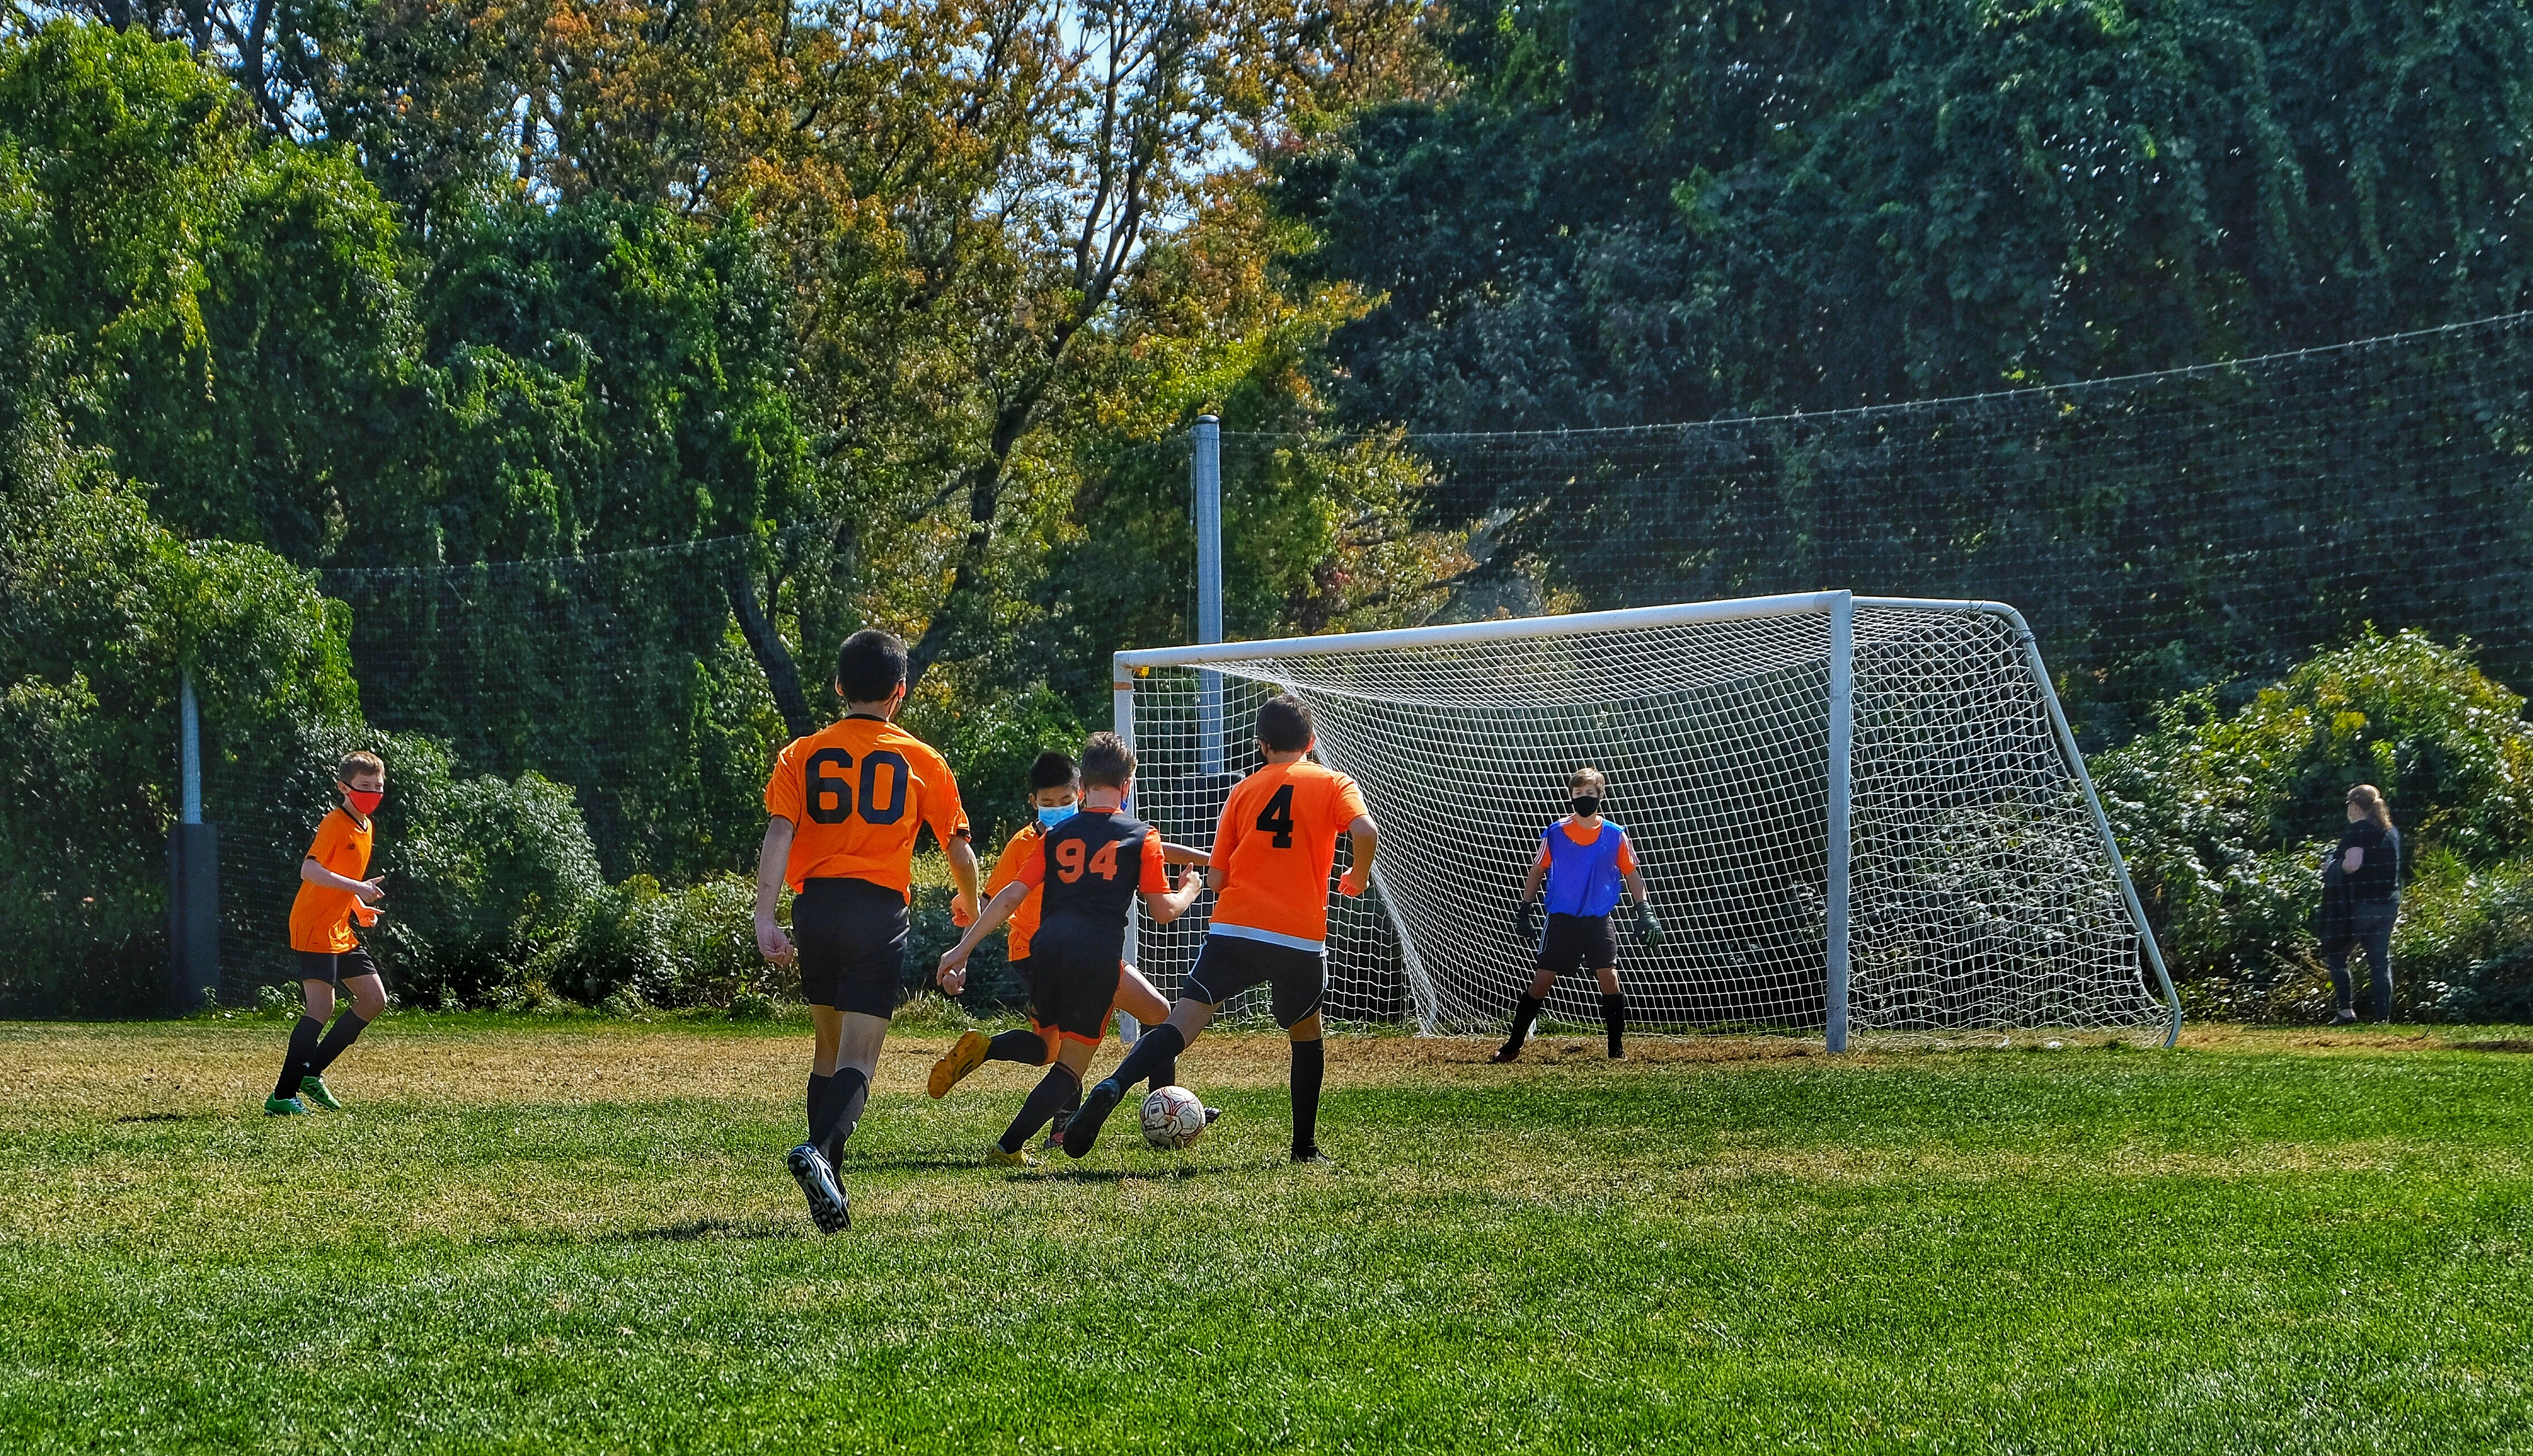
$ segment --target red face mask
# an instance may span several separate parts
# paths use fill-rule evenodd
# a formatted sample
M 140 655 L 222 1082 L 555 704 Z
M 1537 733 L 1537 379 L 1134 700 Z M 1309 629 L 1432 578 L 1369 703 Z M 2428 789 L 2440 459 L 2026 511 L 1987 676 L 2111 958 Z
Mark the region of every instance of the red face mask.
M 383 799 L 384 790 L 361 790 L 345 787 L 343 791 L 346 800 L 353 810 L 365 818 L 374 814 Z

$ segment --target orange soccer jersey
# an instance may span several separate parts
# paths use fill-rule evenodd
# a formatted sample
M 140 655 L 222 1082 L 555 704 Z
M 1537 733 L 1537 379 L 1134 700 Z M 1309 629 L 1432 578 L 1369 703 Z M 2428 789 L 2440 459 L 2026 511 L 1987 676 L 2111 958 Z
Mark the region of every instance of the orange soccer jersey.
M 970 828 L 954 778 L 941 755 L 913 735 L 877 718 L 848 717 L 809 736 L 795 740 L 781 752 L 764 792 L 768 814 L 790 820 L 796 827 L 786 866 L 786 879 L 796 893 L 810 879 L 854 878 L 908 895 L 913 851 L 919 829 L 928 823 L 940 843 L 967 836 Z
M 982 890 L 983 899 L 990 901 L 999 891 L 1022 878 L 1022 865 L 1043 860 L 1043 831 L 1032 823 L 1011 836 Z M 1017 961 L 1029 958 L 1031 941 L 1039 920 L 1042 890 L 1033 881 L 1026 898 L 1008 920 L 1007 959 Z
M 359 944 L 349 922 L 361 906 L 355 894 L 302 880 L 290 915 L 290 941 L 293 951 L 336 955 L 356 949 Z M 364 879 L 373 844 L 373 829 L 357 824 L 348 812 L 337 807 L 323 820 L 305 856 L 331 872 L 355 880 Z
M 1328 883 L 1338 836 L 1368 810 L 1353 780 L 1306 760 L 1263 768 L 1234 787 L 1220 819 L 1210 863 L 1222 873 L 1222 883 L 1210 920 L 1211 931 L 1317 951 L 1325 940 Z

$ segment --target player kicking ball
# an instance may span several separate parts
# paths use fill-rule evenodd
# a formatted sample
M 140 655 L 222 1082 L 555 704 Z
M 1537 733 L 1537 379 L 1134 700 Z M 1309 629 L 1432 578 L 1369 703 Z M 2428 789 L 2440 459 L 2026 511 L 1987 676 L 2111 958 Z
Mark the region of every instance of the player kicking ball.
M 1354 858 L 1338 889 L 1356 897 L 1366 888 L 1377 848 L 1378 830 L 1353 780 L 1307 760 L 1315 740 L 1311 709 L 1287 693 L 1262 706 L 1257 736 L 1266 765 L 1234 787 L 1219 821 L 1208 880 L 1217 897 L 1205 945 L 1166 1022 L 1147 1033 L 1111 1076 L 1089 1090 L 1063 1136 L 1064 1149 L 1073 1158 L 1085 1157 L 1129 1085 L 1185 1052 L 1231 998 L 1262 983 L 1269 987 L 1273 1016 L 1291 1037 L 1292 1160 L 1326 1163 L 1316 1142 L 1316 1121 L 1325 1069 L 1322 1017 L 1328 881 L 1339 834 L 1350 836 Z
M 1042 859 L 1045 836 L 1080 808 L 1081 786 L 1072 757 L 1052 748 L 1037 755 L 1031 770 L 1031 822 L 1011 836 L 986 881 L 983 893 L 989 900 L 1020 879 L 1023 865 Z M 1038 1016 L 1033 999 L 1031 1008 L 1031 1026 L 987 1036 L 977 1031 L 966 1031 L 931 1070 L 926 1090 L 939 1099 L 989 1060 L 1045 1068 L 1057 1059 L 1062 1036 L 1053 1023 Z M 1007 960 L 1026 990 L 1032 985 L 1031 948 L 1040 914 L 1040 889 L 1027 886 L 1027 895 L 1008 921 Z M 1146 1024 L 1155 1024 L 1168 1017 L 1168 1002 L 1138 970 L 1120 962 L 1115 1007 Z M 1168 864 L 1204 864 L 1205 853 L 1163 842 L 1163 857 Z M 1054 1147 L 1079 1097 L 1051 1119 L 1046 1146 Z M 1174 1081 L 1174 1066 L 1154 1072 L 1154 1089 Z
M 781 752 L 764 793 L 769 819 L 761 849 L 754 918 L 759 951 L 775 964 L 796 963 L 815 1031 L 807 1096 L 808 1138 L 787 1160 L 819 1229 L 832 1234 L 850 1226 L 850 1201 L 834 1170 L 844 1144 L 856 1127 L 896 1003 L 910 925 L 911 863 L 917 834 L 927 824 L 942 847 L 955 885 L 953 920 L 967 925 L 976 904 L 977 866 L 954 776 L 938 752 L 893 723 L 907 693 L 906 649 L 895 635 L 869 628 L 848 637 L 839 654 L 835 687 L 849 709 L 842 719 L 816 734 L 795 740 Z M 790 936 L 775 918 L 781 890 L 787 881 L 795 893 Z
M 1039 854 L 1017 865 L 1015 880 L 999 891 L 938 965 L 942 987 L 953 996 L 964 990 L 967 962 L 977 943 L 1017 911 L 1032 890 L 1040 896 L 1040 916 L 1030 946 L 1032 1019 L 1058 1035 L 1055 1063 L 986 1156 L 988 1165 L 1034 1165 L 1026 1142 L 1075 1099 L 1118 998 L 1119 968 L 1126 930 L 1138 893 L 1156 924 L 1175 920 L 1203 891 L 1203 878 L 1190 867 L 1177 890 L 1170 890 L 1159 833 L 1123 812 L 1136 765 L 1135 756 L 1113 732 L 1091 734 L 1082 754 L 1080 810 L 1042 833 Z
M 1623 828 L 1600 816 L 1607 779 L 1596 767 L 1576 768 L 1568 782 L 1570 815 L 1542 831 L 1541 846 L 1529 870 L 1515 913 L 1515 935 L 1526 942 L 1539 935 L 1535 973 L 1526 993 L 1517 999 L 1507 1041 L 1489 1059 L 1500 1064 L 1515 1061 L 1559 974 L 1588 968 L 1597 978 L 1610 1059 L 1623 1058 L 1624 998 L 1617 974 L 1617 940 L 1611 919 L 1623 888 L 1636 903 L 1636 929 L 1646 946 L 1659 946 L 1663 934 Z M 1546 883 L 1547 926 L 1540 935 L 1536 920 L 1543 878 Z
M 355 920 L 365 926 L 376 923 L 383 877 L 365 878 L 373 844 L 373 814 L 385 796 L 385 773 L 382 759 L 364 750 L 343 757 L 334 775 L 342 803 L 324 818 L 300 866 L 301 883 L 290 915 L 290 941 L 302 978 L 304 1010 L 291 1034 L 279 1078 L 264 1109 L 270 1116 L 304 1115 L 309 1101 L 335 1112 L 342 1108 L 322 1075 L 385 1009 L 386 998 L 378 968 L 351 927 Z M 348 993 L 350 1005 L 326 1031 L 338 989 Z

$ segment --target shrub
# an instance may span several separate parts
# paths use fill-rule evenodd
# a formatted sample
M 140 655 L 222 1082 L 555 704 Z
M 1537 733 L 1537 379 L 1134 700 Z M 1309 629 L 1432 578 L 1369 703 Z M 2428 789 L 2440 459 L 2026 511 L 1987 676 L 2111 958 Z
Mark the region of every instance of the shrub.
M 756 947 L 753 926 L 753 880 L 732 873 L 680 890 L 665 890 L 650 876 L 636 876 L 585 902 L 567 936 L 537 962 L 536 973 L 563 995 L 600 1007 L 621 994 L 643 1005 L 667 1008 L 706 1006 L 729 1008 L 740 1003 L 796 997 L 797 973 L 765 963 Z
M 2176 979 L 2207 982 L 2192 993 L 2203 1007 L 2239 1015 L 2309 1015 L 2321 1009 L 2313 916 L 2320 900 L 2319 873 L 2344 825 L 2343 797 L 2349 785 L 2372 781 L 2384 789 L 2402 828 L 2412 883 L 2396 944 L 2396 984 L 2413 1012 L 2478 1005 L 2480 980 L 2499 972 L 2508 917 L 2483 899 L 2517 881 L 2533 841 L 2533 728 L 2520 717 L 2523 700 L 2476 670 L 2466 648 L 2447 648 L 2413 630 L 2386 637 L 2369 629 L 2353 643 L 2317 655 L 2228 718 L 2215 712 L 2213 690 L 2185 695 L 2159 710 L 2157 730 L 2094 760 L 2096 780 Z M 2411 954 L 2428 958 L 2445 990 L 2431 994 Z

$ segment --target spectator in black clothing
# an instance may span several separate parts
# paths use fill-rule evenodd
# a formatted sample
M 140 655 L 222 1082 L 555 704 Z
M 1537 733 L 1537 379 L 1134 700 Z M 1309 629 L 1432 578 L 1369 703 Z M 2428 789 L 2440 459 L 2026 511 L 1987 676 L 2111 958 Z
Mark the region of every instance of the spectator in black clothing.
M 2340 897 L 2343 903 L 2325 915 L 2324 952 L 2336 994 L 2336 1023 L 2350 1023 L 2358 1019 L 2354 1005 L 2354 986 L 2347 962 L 2352 948 L 2363 946 L 2371 969 L 2370 1000 L 2373 1020 L 2389 1021 L 2391 1010 L 2391 981 L 2388 960 L 2389 939 L 2398 908 L 2397 876 L 2401 842 L 2381 791 L 2373 785 L 2358 785 L 2350 790 L 2346 800 L 2347 829 L 2326 873 L 2326 895 Z

